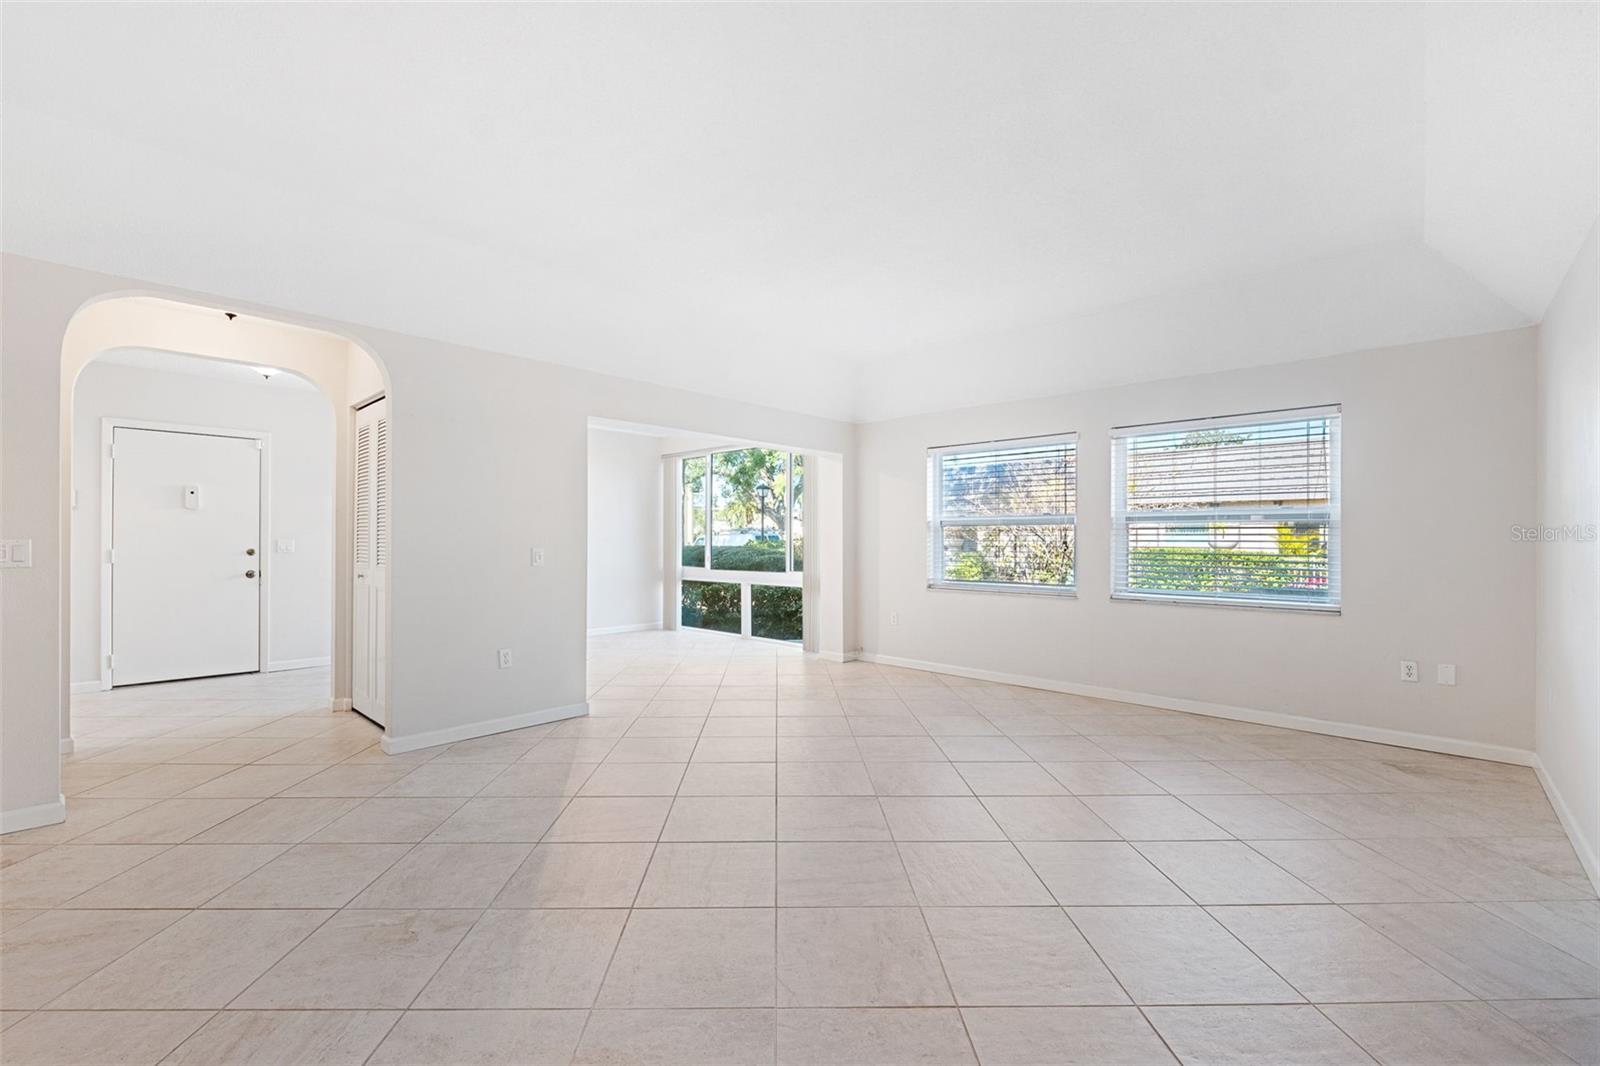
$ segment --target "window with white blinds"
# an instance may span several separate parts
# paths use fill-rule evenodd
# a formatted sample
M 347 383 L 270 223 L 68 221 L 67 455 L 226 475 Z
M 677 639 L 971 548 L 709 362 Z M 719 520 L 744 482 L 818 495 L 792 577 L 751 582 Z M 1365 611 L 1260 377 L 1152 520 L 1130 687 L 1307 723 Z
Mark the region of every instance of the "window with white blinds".
M 1075 582 L 1076 434 L 929 449 L 929 585 L 935 587 L 1071 593 Z
M 1113 429 L 1112 597 L 1235 605 L 1337 610 L 1340 604 L 1339 527 L 1339 452 L 1340 408 L 1336 405 Z

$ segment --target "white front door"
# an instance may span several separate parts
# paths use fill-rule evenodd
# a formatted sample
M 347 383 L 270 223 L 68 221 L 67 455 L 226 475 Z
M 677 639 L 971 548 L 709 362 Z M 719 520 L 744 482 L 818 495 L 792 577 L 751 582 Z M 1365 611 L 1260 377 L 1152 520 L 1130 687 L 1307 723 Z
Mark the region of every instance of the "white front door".
M 114 686 L 257 671 L 260 667 L 261 514 L 261 442 L 257 439 L 118 426 L 112 432 L 111 676 Z
M 386 599 L 390 520 L 389 495 L 389 426 L 385 399 L 379 399 L 355 412 L 354 468 L 354 505 L 352 665 L 352 707 L 379 725 L 386 725 L 388 646 Z

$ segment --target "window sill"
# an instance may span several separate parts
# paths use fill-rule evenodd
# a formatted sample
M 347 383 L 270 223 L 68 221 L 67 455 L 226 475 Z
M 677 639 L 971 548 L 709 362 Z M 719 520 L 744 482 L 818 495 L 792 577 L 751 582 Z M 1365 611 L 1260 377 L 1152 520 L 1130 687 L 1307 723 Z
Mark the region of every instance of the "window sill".
M 945 582 L 929 581 L 926 588 L 935 591 L 985 592 L 1007 595 L 1023 595 L 1073 599 L 1077 598 L 1076 587 L 1057 587 L 1026 585 L 1011 585 L 996 583 L 958 582 Z
M 1342 615 L 1342 605 L 1302 604 L 1279 602 L 1254 602 L 1194 597 L 1111 593 L 1110 600 L 1120 602 L 1145 603 L 1258 611 L 1273 611 L 1299 614 Z

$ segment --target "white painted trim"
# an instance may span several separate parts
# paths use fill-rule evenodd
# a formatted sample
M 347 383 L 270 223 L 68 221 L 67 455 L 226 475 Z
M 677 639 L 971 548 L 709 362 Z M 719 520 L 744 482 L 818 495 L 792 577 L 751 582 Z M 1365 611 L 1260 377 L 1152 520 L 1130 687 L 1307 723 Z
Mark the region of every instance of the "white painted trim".
M 591 637 L 634 632 L 659 630 L 663 627 L 659 621 L 606 627 L 591 628 L 587 630 L 587 635 Z
M 348 697 L 343 698 L 334 698 L 330 700 L 330 711 L 335 713 L 340 712 L 344 712 L 353 710 L 352 699 Z
M 855 653 L 847 653 L 831 651 L 807 652 L 808 657 L 814 657 L 819 660 L 828 662 L 841 663 L 856 661 L 865 657 Z M 888 660 L 884 660 L 885 665 L 889 665 Z
M 70 692 L 73 694 L 81 694 L 101 691 L 103 687 L 102 681 L 96 679 L 85 681 L 75 681 L 70 684 Z
M 69 736 L 61 738 L 59 742 L 59 750 L 61 754 L 72 754 L 75 750 L 75 739 Z
M 6 834 L 60 823 L 66 821 L 66 804 L 64 795 L 59 795 L 57 801 L 26 808 L 0 812 L 0 834 Z
M 331 666 L 331 656 L 326 656 L 268 662 L 263 672 L 275 672 L 324 667 Z
M 1592 885 L 1600 889 L 1600 858 L 1582 834 L 1581 830 L 1564 798 L 1547 772 L 1541 760 L 1535 754 L 1532 765 L 1539 781 L 1559 819 L 1574 850 Z
M 1322 719 L 1153 694 L 1086 685 L 1050 679 L 969 668 L 864 652 L 859 658 L 869 662 L 1044 690 L 1137 704 L 1190 713 L 1388 745 L 1531 767 L 1537 765 L 1533 751 L 1460 739 Z
M 120 428 L 255 440 L 259 443 L 260 451 L 257 553 L 258 623 L 258 671 L 266 669 L 270 659 L 270 592 L 273 573 L 267 562 L 267 543 L 271 529 L 271 433 L 267 432 L 133 419 L 115 416 L 103 416 L 101 420 L 101 497 L 100 564 L 101 579 L 100 610 L 99 690 L 108 692 L 113 686 L 113 672 L 109 664 L 113 650 L 112 631 L 113 569 L 109 561 L 113 538 L 114 467 L 112 452 L 115 429 Z
M 574 704 L 401 737 L 386 735 L 380 741 L 382 750 L 388 755 L 397 755 L 425 748 L 448 744 L 577 717 L 588 716 L 589 710 L 587 702 Z

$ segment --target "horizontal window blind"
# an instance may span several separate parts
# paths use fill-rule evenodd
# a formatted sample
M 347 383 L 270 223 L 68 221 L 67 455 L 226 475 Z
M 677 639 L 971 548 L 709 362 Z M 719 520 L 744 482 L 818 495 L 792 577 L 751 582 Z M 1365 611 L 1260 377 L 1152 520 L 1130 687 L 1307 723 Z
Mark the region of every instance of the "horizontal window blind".
M 1065 592 L 1075 586 L 1076 434 L 929 449 L 929 583 L 937 587 L 968 587 Z
M 1339 406 L 1331 406 L 1113 429 L 1112 595 L 1116 598 L 1158 599 L 1228 604 L 1333 609 L 1339 607 Z

